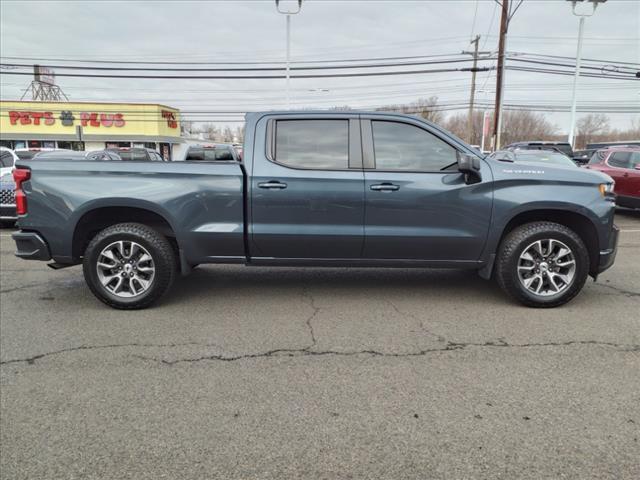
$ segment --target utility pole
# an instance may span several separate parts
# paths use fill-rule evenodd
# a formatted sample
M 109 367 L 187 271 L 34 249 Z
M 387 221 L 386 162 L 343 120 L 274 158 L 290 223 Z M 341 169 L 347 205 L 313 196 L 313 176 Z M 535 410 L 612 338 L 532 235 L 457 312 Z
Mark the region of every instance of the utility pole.
M 290 86 L 290 28 L 291 16 L 299 13 L 301 9 L 302 0 L 297 0 L 297 9 L 291 10 L 287 9 L 283 11 L 280 7 L 280 0 L 275 0 L 277 11 L 282 14 L 286 15 L 286 95 L 287 109 L 291 109 Z
M 469 136 L 468 140 L 472 145 L 474 137 L 474 126 L 473 117 L 475 96 L 476 82 L 477 62 L 479 54 L 491 54 L 492 52 L 488 51 L 478 52 L 480 36 L 479 34 L 470 43 L 475 45 L 474 52 L 466 51 L 462 51 L 463 54 L 468 54 L 473 55 L 472 80 L 471 88 L 467 131 Z
M 492 138 L 493 150 L 497 150 L 500 146 L 502 97 L 503 87 L 504 68 L 505 46 L 506 36 L 508 28 L 509 18 L 509 0 L 502 0 L 501 22 L 500 27 L 499 46 L 497 72 L 495 105 L 494 116 L 494 122 Z
M 604 3 L 608 0 L 590 0 L 591 8 L 591 12 L 578 13 L 576 7 L 579 1 L 575 0 L 570 0 L 572 3 L 572 9 L 573 15 L 579 17 L 578 41 L 576 59 L 576 66 L 574 74 L 572 92 L 572 98 L 570 118 L 570 126 L 568 136 L 568 141 L 574 148 L 577 101 L 577 87 L 580 74 L 582 54 L 583 35 L 585 18 L 594 15 L 594 14 L 599 3 Z

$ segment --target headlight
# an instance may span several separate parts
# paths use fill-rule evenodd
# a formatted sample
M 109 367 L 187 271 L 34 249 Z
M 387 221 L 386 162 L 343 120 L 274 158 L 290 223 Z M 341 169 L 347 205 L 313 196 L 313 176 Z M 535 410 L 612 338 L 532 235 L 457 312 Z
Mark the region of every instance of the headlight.
M 614 190 L 615 182 L 611 182 L 613 183 L 607 183 L 599 184 L 599 190 L 602 196 L 606 198 L 607 197 L 614 197 Z

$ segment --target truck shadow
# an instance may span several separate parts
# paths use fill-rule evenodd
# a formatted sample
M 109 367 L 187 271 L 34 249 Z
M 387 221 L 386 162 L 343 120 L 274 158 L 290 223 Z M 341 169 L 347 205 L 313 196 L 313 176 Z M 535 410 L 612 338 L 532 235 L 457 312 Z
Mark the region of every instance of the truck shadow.
M 222 296 L 244 294 L 247 301 L 251 301 L 254 294 L 256 300 L 268 292 L 276 291 L 280 294 L 289 289 L 293 295 L 300 293 L 301 289 L 312 293 L 319 290 L 332 294 L 375 297 L 392 293 L 419 294 L 427 296 L 447 298 L 453 301 L 471 297 L 475 300 L 486 299 L 506 298 L 494 281 L 483 280 L 473 270 L 415 269 L 371 268 L 310 268 L 219 266 L 201 266 L 194 270 L 191 275 L 177 279 L 167 299 L 169 303 L 185 303 L 195 297 L 214 294 Z

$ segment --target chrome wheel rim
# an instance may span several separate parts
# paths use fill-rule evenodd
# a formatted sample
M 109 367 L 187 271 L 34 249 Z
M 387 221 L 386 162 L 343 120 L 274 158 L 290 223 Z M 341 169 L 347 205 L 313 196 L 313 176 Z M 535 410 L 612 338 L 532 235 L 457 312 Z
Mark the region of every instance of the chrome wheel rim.
M 131 241 L 118 241 L 110 244 L 101 251 L 97 260 L 97 272 L 98 278 L 104 288 L 110 293 L 119 297 L 126 298 L 138 296 L 144 293 L 151 287 L 155 274 L 155 267 L 153 259 L 147 250 L 138 243 Z
M 556 295 L 566 290 L 574 281 L 576 269 L 576 259 L 571 249 L 564 243 L 555 239 L 536 240 L 525 248 L 519 258 L 517 269 L 519 279 L 524 288 L 534 295 L 545 297 Z

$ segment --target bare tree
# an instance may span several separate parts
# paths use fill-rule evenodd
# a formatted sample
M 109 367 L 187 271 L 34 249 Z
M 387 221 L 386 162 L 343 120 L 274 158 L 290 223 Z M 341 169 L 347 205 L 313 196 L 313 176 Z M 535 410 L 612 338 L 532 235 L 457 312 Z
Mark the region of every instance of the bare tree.
M 443 124 L 444 128 L 445 128 L 462 139 L 469 139 L 468 128 L 468 114 L 464 113 L 458 113 L 449 116 Z M 473 116 L 473 135 L 470 143 L 474 145 L 480 145 L 482 140 L 482 133 L 484 113 L 483 111 L 474 111 Z
M 531 140 L 548 140 L 552 138 L 559 128 L 547 120 L 546 116 L 542 113 L 523 110 L 511 110 L 503 112 L 502 145 L 507 145 L 513 142 Z
M 435 95 L 427 99 L 422 98 L 407 104 L 395 104 L 382 107 L 377 110 L 379 110 L 418 115 L 423 118 L 434 123 L 441 124 L 443 123 L 445 118 L 443 111 L 438 108 L 438 99 Z
M 609 116 L 601 113 L 592 113 L 580 118 L 577 123 L 576 148 L 585 148 L 587 144 L 594 141 L 595 137 L 608 134 L 610 130 Z

